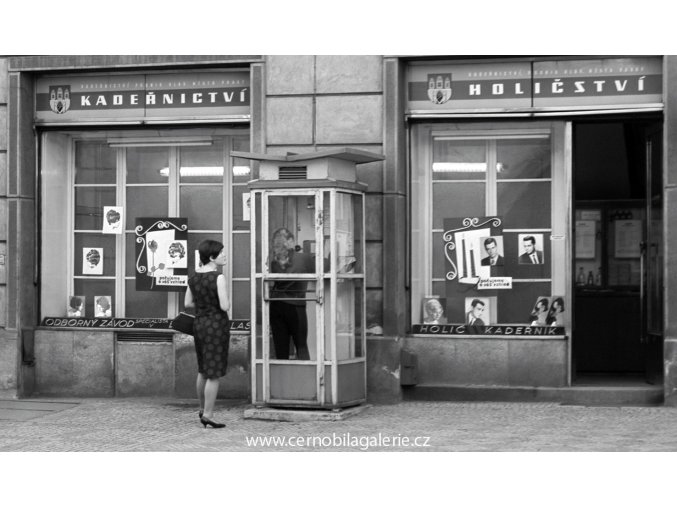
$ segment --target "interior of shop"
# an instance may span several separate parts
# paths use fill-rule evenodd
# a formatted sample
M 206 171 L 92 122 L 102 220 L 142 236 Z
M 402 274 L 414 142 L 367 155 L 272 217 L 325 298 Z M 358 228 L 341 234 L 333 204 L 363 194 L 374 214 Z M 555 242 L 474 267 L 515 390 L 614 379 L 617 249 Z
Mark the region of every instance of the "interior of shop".
M 660 118 L 644 117 L 578 121 L 573 123 L 574 250 L 572 272 L 573 285 L 572 376 L 574 384 L 628 382 L 642 385 L 662 383 L 662 302 L 663 279 L 662 230 L 662 135 Z

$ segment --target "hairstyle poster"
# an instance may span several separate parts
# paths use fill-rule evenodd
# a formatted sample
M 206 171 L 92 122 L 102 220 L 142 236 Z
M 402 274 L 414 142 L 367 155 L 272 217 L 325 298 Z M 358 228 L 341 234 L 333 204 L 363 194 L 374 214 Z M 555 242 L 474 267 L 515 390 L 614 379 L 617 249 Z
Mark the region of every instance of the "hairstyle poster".
M 67 317 L 85 317 L 85 309 L 86 297 L 74 295 L 75 296 L 69 296 L 67 303 Z
M 83 258 L 82 275 L 103 275 L 103 248 L 93 247 L 83 247 Z
M 518 246 L 517 251 L 519 252 L 518 263 L 521 264 L 545 264 L 543 245 L 543 234 L 529 234 L 518 234 Z
M 447 324 L 447 319 L 445 315 L 446 303 L 446 298 L 441 298 L 438 296 L 427 296 L 422 299 L 422 324 Z
M 186 218 L 152 218 L 141 217 L 136 220 L 135 234 L 136 238 L 136 291 L 170 291 L 177 292 L 184 291 L 187 284 L 188 272 L 187 251 L 188 227 Z
M 550 308 L 549 308 L 547 321 L 549 326 L 558 327 L 563 327 L 568 325 L 568 316 L 566 313 L 565 300 L 564 296 L 558 295 L 553 295 L 550 299 Z
M 502 234 L 502 217 L 466 217 L 464 218 L 446 218 L 443 223 L 444 227 L 443 242 L 444 254 L 447 261 L 445 268 L 447 281 L 458 280 L 459 283 L 470 284 L 477 284 L 480 278 L 488 278 L 490 274 L 490 266 L 483 265 L 483 259 L 488 256 L 484 241 L 490 237 L 499 238 Z
M 491 277 L 492 271 L 502 273 L 502 270 L 498 269 L 504 266 L 504 249 L 503 236 L 484 236 L 479 238 L 479 242 L 477 248 L 481 256 L 480 267 L 478 271 L 481 279 L 486 279 Z
M 102 234 L 122 234 L 123 230 L 123 207 L 119 206 L 104 206 L 103 211 L 103 219 Z
M 470 326 L 483 326 L 496 323 L 496 297 L 465 297 L 464 324 Z
M 529 325 L 534 326 L 548 326 L 548 320 L 550 313 L 550 296 L 539 296 L 534 303 L 529 316 Z
M 111 296 L 107 295 L 100 296 L 95 296 L 94 299 L 95 317 L 102 318 L 108 318 L 112 317 L 112 311 Z

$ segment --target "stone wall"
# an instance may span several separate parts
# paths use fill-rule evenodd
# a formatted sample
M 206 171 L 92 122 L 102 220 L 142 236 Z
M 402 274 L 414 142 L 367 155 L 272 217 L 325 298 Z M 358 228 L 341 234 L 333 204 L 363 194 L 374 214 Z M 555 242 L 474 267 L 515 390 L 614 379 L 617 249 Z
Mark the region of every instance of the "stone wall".
M 18 354 L 17 333 L 5 330 L 7 323 L 7 224 L 8 218 L 7 214 L 8 204 L 7 196 L 8 164 L 8 113 L 9 89 L 8 62 L 6 58 L 0 58 L 0 329 L 0 392 L 12 397 L 16 395 Z
M 35 333 L 35 383 L 33 395 L 38 396 L 88 397 L 139 396 L 158 396 L 184 398 L 195 398 L 195 388 L 197 365 L 192 336 L 172 334 L 165 340 L 126 340 L 124 333 L 84 330 L 38 329 Z M 249 397 L 249 335 L 235 334 L 231 336 L 230 354 L 227 373 L 220 385 L 219 398 L 245 399 Z
M 666 326 L 664 347 L 665 405 L 677 406 L 677 310 L 674 303 L 677 303 L 677 257 L 674 253 L 677 248 L 677 145 L 674 140 L 677 133 L 677 93 L 667 94 L 665 108 L 664 133 L 663 131 L 664 147 L 665 223 L 664 227 L 665 233 L 664 259 L 666 263 L 665 276 L 665 320 Z M 677 78 L 677 56 L 666 56 L 664 60 L 664 90 L 670 90 L 668 83 L 674 83 Z

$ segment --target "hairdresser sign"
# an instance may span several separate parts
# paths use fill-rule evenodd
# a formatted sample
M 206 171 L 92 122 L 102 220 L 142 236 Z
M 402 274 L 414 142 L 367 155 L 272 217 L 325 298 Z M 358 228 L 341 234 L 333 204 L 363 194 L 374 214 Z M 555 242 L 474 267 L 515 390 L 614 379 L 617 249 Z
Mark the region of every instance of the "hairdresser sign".
M 43 76 L 37 79 L 35 107 L 35 123 L 44 124 L 78 122 L 137 121 L 141 123 L 148 120 L 159 121 L 163 120 L 224 118 L 234 120 L 239 118 L 248 119 L 250 112 L 250 87 L 249 72 L 241 70 L 186 73 L 169 73 Z

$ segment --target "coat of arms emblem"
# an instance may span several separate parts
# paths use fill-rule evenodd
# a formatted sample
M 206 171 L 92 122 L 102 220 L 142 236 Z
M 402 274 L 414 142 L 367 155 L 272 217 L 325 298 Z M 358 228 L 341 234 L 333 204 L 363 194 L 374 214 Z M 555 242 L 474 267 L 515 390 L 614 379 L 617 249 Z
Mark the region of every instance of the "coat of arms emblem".
M 431 102 L 435 104 L 442 104 L 448 101 L 452 97 L 451 79 L 452 75 L 450 73 L 446 74 L 428 74 L 428 96 Z
M 70 104 L 70 85 L 62 85 L 60 86 L 50 86 L 49 91 L 50 98 L 49 103 L 52 111 L 57 114 L 62 114 L 69 110 Z

